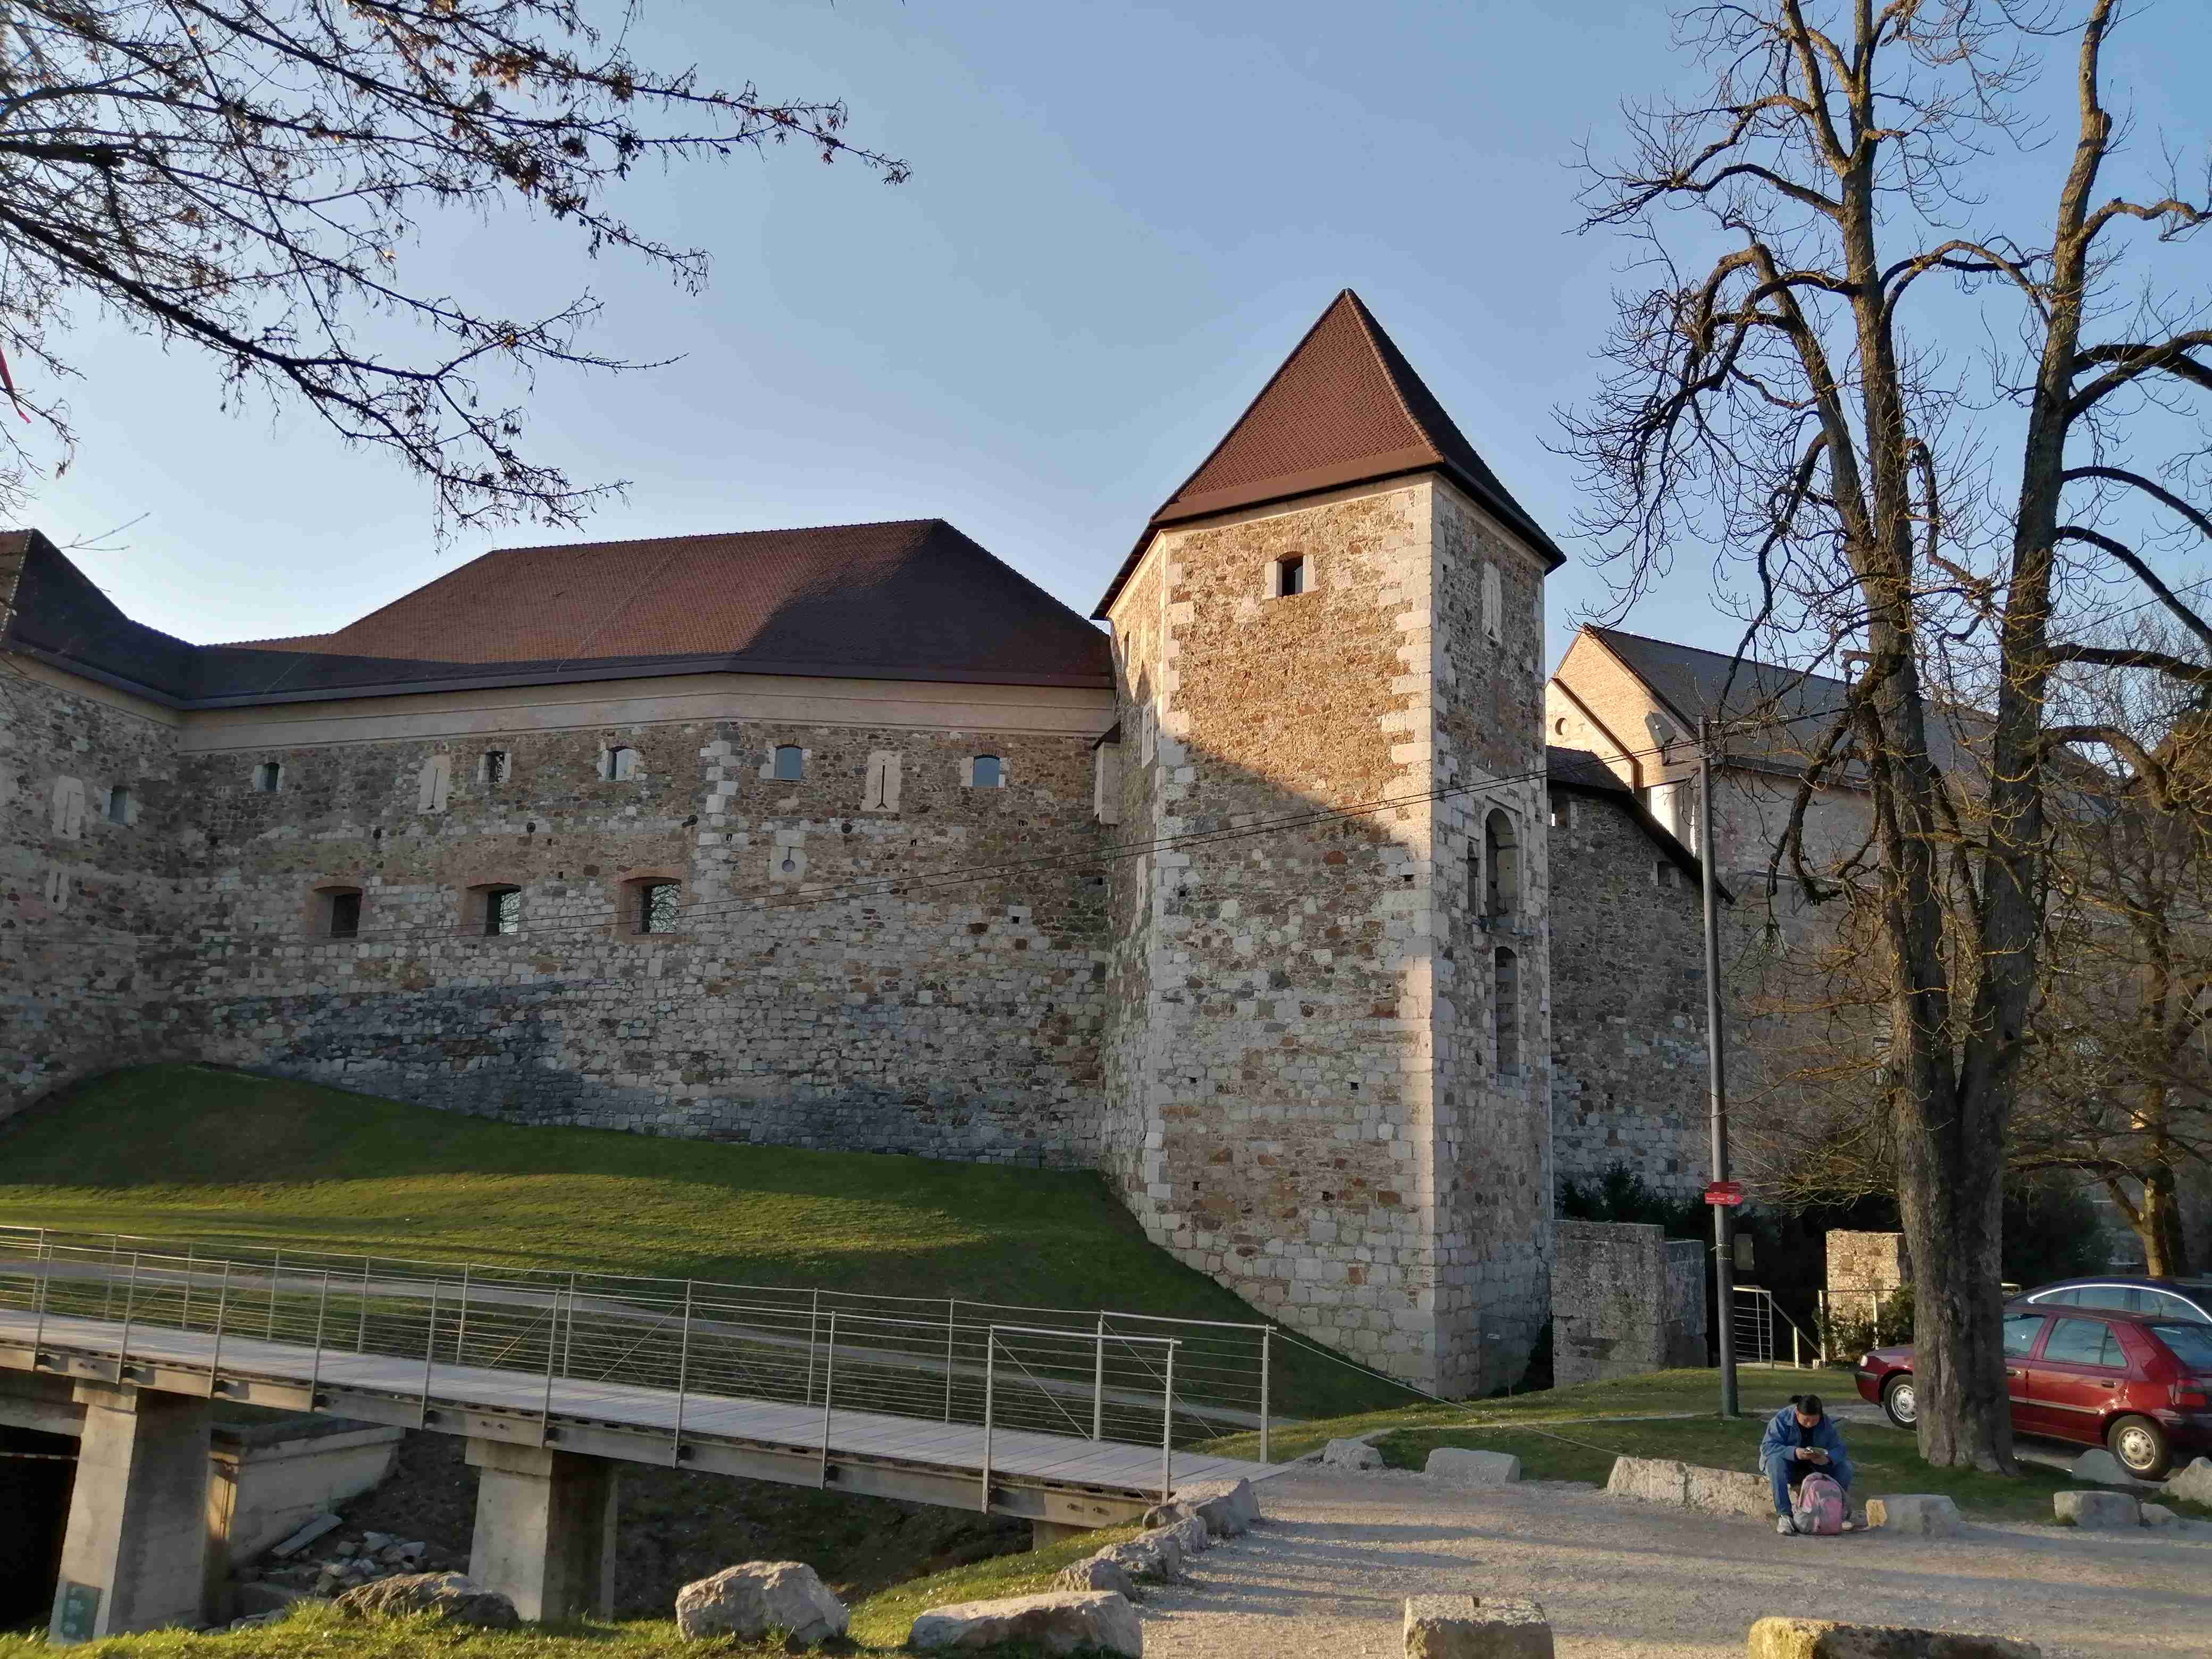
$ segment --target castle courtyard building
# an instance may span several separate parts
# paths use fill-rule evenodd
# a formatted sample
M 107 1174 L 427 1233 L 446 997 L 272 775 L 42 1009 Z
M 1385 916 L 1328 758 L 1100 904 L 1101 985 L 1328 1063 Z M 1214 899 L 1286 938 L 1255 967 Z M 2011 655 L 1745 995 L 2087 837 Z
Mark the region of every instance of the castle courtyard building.
M 1626 1162 L 1670 1192 L 1695 1188 L 1702 1076 L 1695 860 L 1590 743 L 1547 742 L 1543 586 L 1561 554 L 1482 459 L 1356 295 L 1334 301 L 1212 453 L 1151 519 L 1086 620 L 941 520 L 494 551 L 332 634 L 233 645 L 189 645 L 130 620 L 35 530 L 0 540 L 0 1115 L 110 1066 L 199 1059 L 525 1122 L 1098 1170 L 1156 1241 L 1296 1330 L 1438 1393 L 1477 1393 L 1516 1380 L 1547 1316 L 1549 1233 L 1558 1183 Z

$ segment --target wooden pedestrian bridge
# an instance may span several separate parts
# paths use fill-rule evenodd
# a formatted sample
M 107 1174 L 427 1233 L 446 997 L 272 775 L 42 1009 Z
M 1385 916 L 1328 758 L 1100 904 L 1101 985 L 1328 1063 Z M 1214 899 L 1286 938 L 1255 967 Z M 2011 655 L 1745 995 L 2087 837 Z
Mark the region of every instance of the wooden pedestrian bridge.
M 1273 1335 L 1269 1327 L 822 1291 L 338 1255 L 271 1244 L 183 1242 L 0 1227 L 0 1414 L 31 1376 L 85 1407 L 124 1412 L 145 1395 L 275 1407 L 466 1437 L 481 1481 L 477 1553 L 483 1555 L 494 1490 L 520 1480 L 525 1509 L 574 1511 L 612 1538 L 611 1469 L 635 1462 L 962 1508 L 1031 1520 L 1042 1537 L 1129 1521 L 1175 1490 L 1207 1480 L 1267 1479 Z M 514 1583 L 526 1617 L 585 1612 L 606 1601 L 604 1570 L 563 1569 L 550 1540 Z M 1202 1443 L 1247 1428 L 1259 1432 L 1261 1462 L 1210 1455 Z M 542 1492 L 566 1480 L 605 1495 L 568 1504 Z M 144 1627 L 131 1616 L 85 1631 Z

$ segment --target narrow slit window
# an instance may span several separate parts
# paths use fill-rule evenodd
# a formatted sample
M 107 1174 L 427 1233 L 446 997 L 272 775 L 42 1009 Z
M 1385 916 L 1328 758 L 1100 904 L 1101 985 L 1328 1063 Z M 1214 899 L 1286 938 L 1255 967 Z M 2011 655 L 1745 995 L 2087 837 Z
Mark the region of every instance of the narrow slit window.
M 665 934 L 675 932 L 680 884 L 672 881 L 647 881 L 637 884 L 637 932 L 645 934 Z
M 987 754 L 975 757 L 972 762 L 972 784 L 976 788 L 996 788 L 1001 787 L 1003 781 L 1002 762 L 998 756 Z
M 1498 948 L 1494 955 L 1495 982 L 1494 1012 L 1497 1069 L 1501 1075 L 1516 1074 L 1520 1067 L 1520 1027 L 1521 1020 L 1516 958 L 1511 950 Z
M 271 761 L 260 763 L 255 768 L 253 775 L 253 788 L 258 793 L 276 793 L 280 786 L 282 775 L 281 763 Z
M 1484 915 L 1494 919 L 1506 918 L 1517 911 L 1519 879 L 1517 836 L 1511 818 L 1502 811 L 1492 811 L 1485 819 L 1483 851 L 1486 878 L 1484 891 Z
M 639 755 L 634 748 L 623 745 L 610 745 L 602 751 L 601 776 L 606 781 L 624 781 L 635 778 L 637 775 Z
M 106 817 L 108 822 L 117 824 L 126 824 L 131 821 L 131 792 L 127 787 L 118 785 L 111 788 L 107 798 Z
M 1277 561 L 1277 597 L 1293 597 L 1307 592 L 1308 576 L 1307 560 L 1302 556 L 1291 556 Z
M 779 745 L 773 753 L 773 776 L 776 781 L 802 781 L 804 775 L 805 751 L 800 747 L 794 745 Z
M 483 933 L 487 937 L 518 934 L 520 931 L 522 894 L 518 887 L 501 886 L 484 889 Z

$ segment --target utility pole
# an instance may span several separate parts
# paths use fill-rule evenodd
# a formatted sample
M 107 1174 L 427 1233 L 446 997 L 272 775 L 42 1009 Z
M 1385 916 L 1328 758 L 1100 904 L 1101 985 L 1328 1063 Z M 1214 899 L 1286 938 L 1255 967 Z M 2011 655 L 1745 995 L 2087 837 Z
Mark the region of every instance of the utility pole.
M 1708 1056 L 1711 1180 L 1717 1188 L 1729 1182 L 1724 1033 L 1720 976 L 1711 769 L 1717 728 L 1713 720 L 1701 720 L 1698 786 L 1698 841 L 1701 868 Z M 1721 1416 L 1734 1419 L 1740 1413 L 1733 1322 L 1734 1272 L 1732 1205 L 1711 1201 L 1716 1271 L 1716 1316 L 1721 1388 Z

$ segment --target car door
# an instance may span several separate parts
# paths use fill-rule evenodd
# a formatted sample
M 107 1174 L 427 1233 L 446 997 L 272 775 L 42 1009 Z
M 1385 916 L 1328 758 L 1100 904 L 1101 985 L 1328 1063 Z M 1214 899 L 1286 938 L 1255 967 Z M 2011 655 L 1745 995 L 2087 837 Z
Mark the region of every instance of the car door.
M 2054 1319 L 2038 1357 L 2029 1366 L 2027 1425 L 2030 1431 L 2092 1444 L 2101 1441 L 2104 1419 L 2113 1408 L 2126 1373 L 2124 1352 L 2118 1336 L 2106 1321 L 2088 1315 L 2067 1315 Z
M 2029 1407 L 2027 1382 L 2031 1360 L 2036 1344 L 2051 1318 L 2044 1311 L 2023 1310 L 2005 1314 L 2002 1332 L 2008 1392 L 2014 1431 L 2027 1431 L 2031 1427 L 2023 1416 Z

